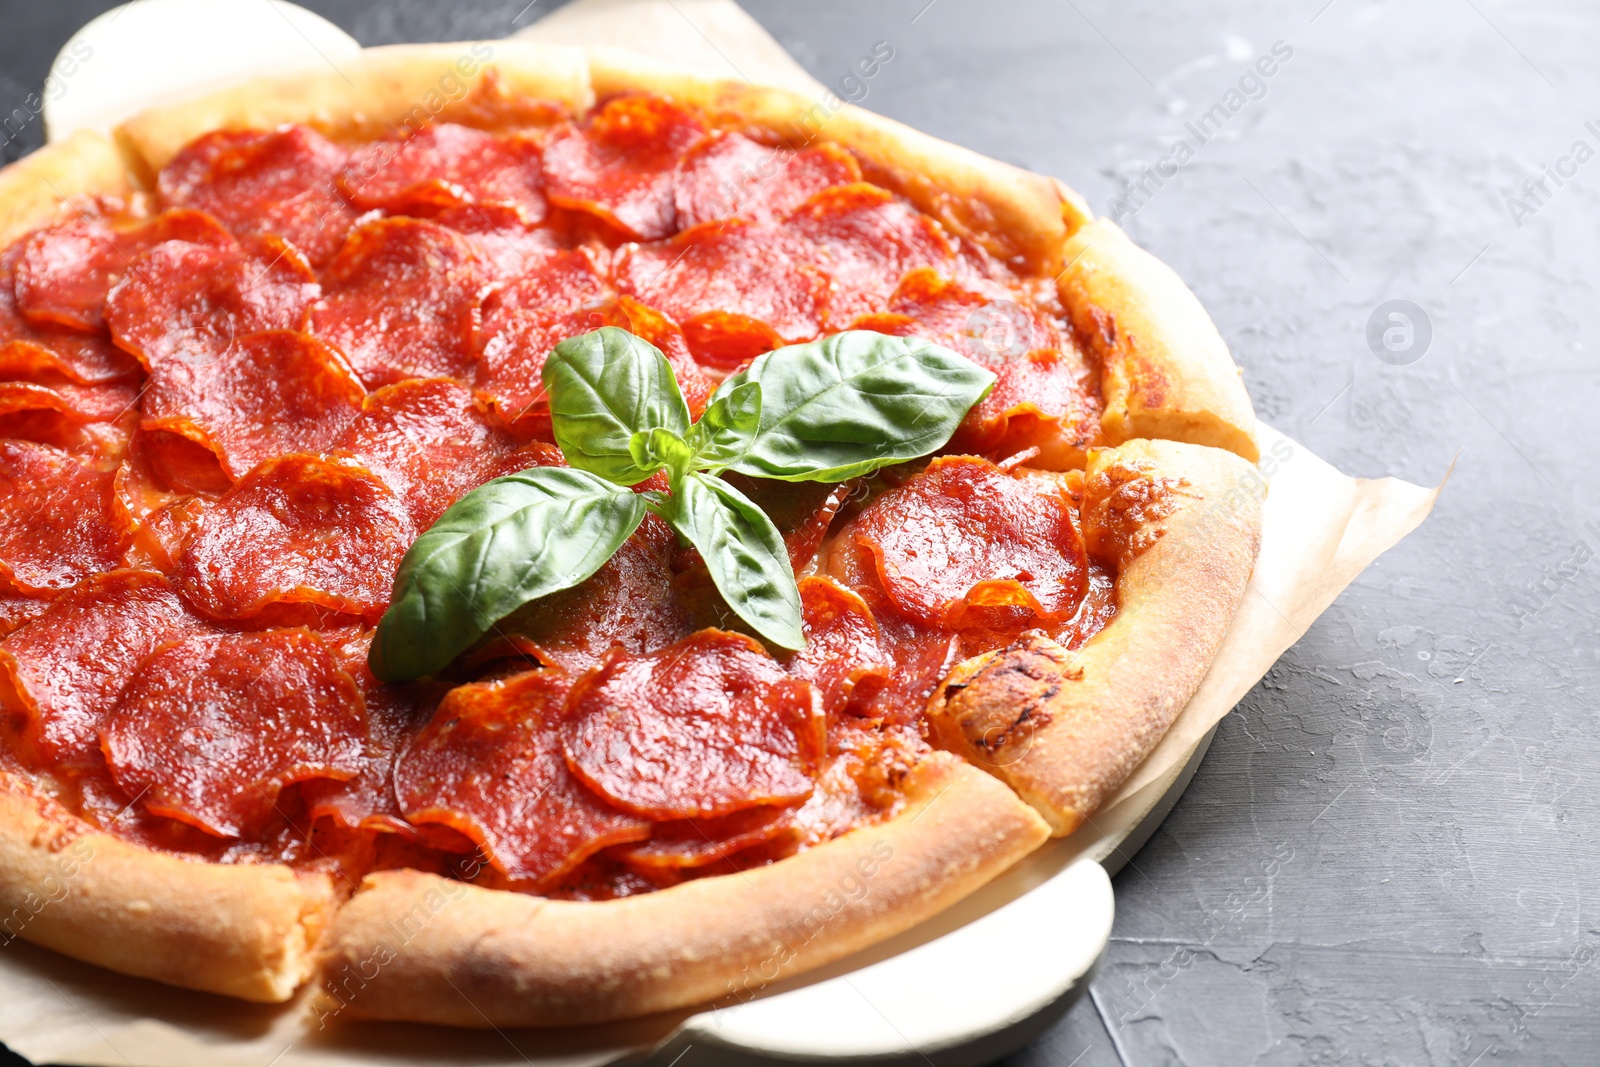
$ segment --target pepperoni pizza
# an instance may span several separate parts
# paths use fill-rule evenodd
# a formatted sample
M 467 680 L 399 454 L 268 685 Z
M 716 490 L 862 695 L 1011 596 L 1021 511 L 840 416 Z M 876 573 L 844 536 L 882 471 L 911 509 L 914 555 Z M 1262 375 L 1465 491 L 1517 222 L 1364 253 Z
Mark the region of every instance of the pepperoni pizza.
M 271 1003 L 315 980 L 320 1015 L 469 1025 L 559 1025 L 623 1018 L 752 991 L 909 929 L 1091 816 L 1154 746 L 1203 676 L 1244 591 L 1258 543 L 1253 413 L 1227 348 L 1183 282 L 1056 182 L 996 163 L 855 109 L 692 76 L 624 54 L 504 43 L 371 49 L 342 72 L 262 80 L 138 116 L 108 139 L 80 132 L 0 172 L 0 928 L 131 975 Z M 702 450 L 777 408 L 782 360 L 835 359 L 856 343 L 976 383 L 935 440 L 890 456 L 879 437 L 910 432 L 921 414 L 810 432 L 880 460 L 791 471 L 671 458 L 686 440 Z M 507 493 L 579 485 L 630 524 L 571 581 L 538 587 L 466 630 L 401 611 L 429 546 Z M 555 365 L 584 337 L 633 346 L 658 385 L 636 398 L 677 430 L 633 437 L 627 474 L 597 488 Z M 733 594 L 728 576 L 764 551 L 740 531 L 776 530 L 777 578 L 755 592 L 792 607 L 795 636 Z M 723 525 L 699 526 L 671 508 L 693 488 Z M 561 532 L 574 553 L 603 538 L 608 517 Z M 631 374 L 598 347 L 597 396 Z

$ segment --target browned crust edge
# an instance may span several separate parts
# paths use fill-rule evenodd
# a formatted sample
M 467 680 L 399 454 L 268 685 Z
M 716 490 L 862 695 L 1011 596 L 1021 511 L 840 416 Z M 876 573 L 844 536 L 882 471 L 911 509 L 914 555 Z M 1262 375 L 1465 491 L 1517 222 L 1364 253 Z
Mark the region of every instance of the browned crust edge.
M 577 112 L 592 105 L 586 57 L 581 49 L 532 42 L 503 40 L 378 47 L 364 50 L 356 60 L 295 73 L 263 76 L 179 103 L 149 109 L 123 123 L 114 133 L 136 162 L 140 178 L 146 182 L 187 143 L 202 134 L 221 129 L 268 128 L 291 122 L 307 124 L 332 137 L 377 138 L 409 125 L 413 129 L 432 121 L 472 121 L 473 115 L 506 107 L 516 97 L 560 103 Z M 485 77 L 492 70 L 499 82 L 492 86 Z
M 1169 441 L 1136 440 L 1091 454 L 1085 480 L 1084 537 L 1091 554 L 1117 566 L 1118 613 L 1109 625 L 1074 654 L 1038 632 L 958 666 L 935 694 L 928 711 L 932 742 L 997 775 L 1039 811 L 1059 837 L 1070 833 L 1099 808 L 1154 748 L 1204 677 L 1241 601 L 1260 546 L 1260 478 L 1247 462 L 1221 449 Z
M 132 191 L 123 158 L 110 138 L 82 129 L 59 141 L 47 145 L 0 170 L 0 249 L 28 232 L 58 221 L 70 209 L 69 201 L 76 197 L 126 194 Z
M 286 1002 L 316 971 L 316 947 L 338 904 L 332 881 L 326 874 L 298 873 L 283 865 L 214 864 L 158 853 L 92 828 L 50 799 L 39 795 L 25 779 L 11 772 L 0 772 L 0 943 L 18 937 L 84 961 L 130 975 L 262 1003 Z
M 730 995 L 745 998 L 769 984 L 842 957 L 912 927 L 966 896 L 1040 845 L 1049 836 L 1046 824 L 1000 782 L 944 753 L 932 753 L 910 772 L 902 811 L 881 824 L 863 827 L 773 865 L 681 884 L 666 890 L 605 902 L 567 902 L 488 890 L 411 870 L 374 873 L 338 914 L 329 941 L 321 998 L 314 1008 L 322 1024 L 335 1017 L 421 1021 L 468 1027 L 569 1025 L 609 1021 L 687 1006 Z
M 1064 245 L 1065 266 L 1057 285 L 1081 344 L 1101 362 L 1104 407 L 1102 433 L 1110 445 L 1141 438 L 1164 439 L 1213 446 L 1231 451 L 1253 463 L 1259 459 L 1254 412 L 1239 371 L 1217 329 L 1200 302 L 1171 268 L 1132 242 L 1114 222 L 1100 218 L 1081 227 Z

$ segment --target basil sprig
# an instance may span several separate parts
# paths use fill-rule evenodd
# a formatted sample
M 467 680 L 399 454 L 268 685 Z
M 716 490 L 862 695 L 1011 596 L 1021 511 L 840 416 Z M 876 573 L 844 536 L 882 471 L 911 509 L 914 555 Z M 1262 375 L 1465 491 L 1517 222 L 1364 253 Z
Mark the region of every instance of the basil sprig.
M 721 477 L 725 471 L 789 481 L 840 481 L 928 454 L 945 444 L 967 412 L 991 387 L 994 376 L 951 350 L 920 340 L 855 330 L 769 352 L 723 382 L 699 420 L 693 422 L 669 364 L 659 349 L 623 329 L 607 327 L 563 341 L 546 359 L 543 375 L 554 436 L 570 468 L 531 468 L 487 483 L 462 497 L 407 552 L 396 575 L 393 599 L 374 636 L 369 663 L 379 679 L 400 680 L 437 672 L 523 603 L 581 583 L 599 569 L 637 528 L 647 511 L 658 515 L 701 553 L 715 587 L 735 613 L 771 644 L 793 650 L 804 646 L 800 601 L 785 542 L 767 514 Z M 659 471 L 666 471 L 668 491 L 632 489 Z

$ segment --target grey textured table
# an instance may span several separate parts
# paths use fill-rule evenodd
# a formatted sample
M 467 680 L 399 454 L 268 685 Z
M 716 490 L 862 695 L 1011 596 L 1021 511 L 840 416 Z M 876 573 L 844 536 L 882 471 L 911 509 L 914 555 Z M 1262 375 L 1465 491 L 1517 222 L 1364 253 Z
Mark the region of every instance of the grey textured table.
M 1396 4 L 1353 0 L 1007 3 L 945 0 L 817 6 L 750 0 L 746 5 L 815 76 L 834 86 L 878 40 L 891 43 L 895 58 L 866 88 L 864 105 L 976 150 L 1063 178 L 1184 275 L 1209 309 L 1243 367 L 1260 415 L 1348 472 L 1435 483 L 1459 452 L 1454 478 L 1430 521 L 1360 578 L 1227 719 L 1194 782 L 1161 830 L 1117 878 L 1118 915 L 1108 959 L 1086 998 L 1015 1064 L 1587 1064 L 1600 1062 L 1600 800 L 1590 781 L 1600 764 L 1595 722 L 1600 481 L 1595 474 L 1600 216 L 1600 7 L 1578 0 L 1529 5 L 1473 0 Z M 0 7 L 0 95 L 8 160 L 41 139 L 26 102 L 65 37 L 107 3 L 7 0 Z M 301 0 L 368 44 L 505 35 L 551 5 Z M 1404 320 L 1381 314 L 1370 345 L 1368 322 L 1391 299 L 1414 304 Z

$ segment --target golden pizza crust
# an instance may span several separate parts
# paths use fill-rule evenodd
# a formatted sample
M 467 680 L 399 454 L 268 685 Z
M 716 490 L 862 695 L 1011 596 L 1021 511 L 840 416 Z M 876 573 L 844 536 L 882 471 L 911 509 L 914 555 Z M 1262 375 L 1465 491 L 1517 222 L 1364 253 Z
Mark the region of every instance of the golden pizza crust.
M 1172 269 L 1136 245 L 1112 221 L 1100 219 L 1081 227 L 1063 247 L 1066 266 L 1057 284 L 1081 344 L 1101 361 L 1104 410 L 1100 428 L 1109 444 L 1141 438 L 1176 440 L 1228 449 L 1253 463 L 1259 459 L 1253 410 L 1238 369 L 1204 307 Z
M 214 864 L 158 853 L 95 829 L 36 791 L 16 773 L 0 772 L 0 945 L 16 937 L 119 972 L 184 987 L 266 1003 L 285 1002 L 316 970 L 316 948 L 338 902 L 330 877 L 319 873 L 298 873 L 283 865 Z
M 30 231 L 57 222 L 71 212 L 70 199 L 98 195 L 124 195 L 132 192 L 123 158 L 112 141 L 94 132 L 79 130 L 60 141 L 45 146 L 0 170 L 0 249 Z
M 685 883 L 665 890 L 604 902 L 568 902 L 487 890 L 411 870 L 376 872 L 337 916 L 329 942 L 318 1015 L 329 1018 L 412 1020 L 473 1027 L 572 1025 L 622 1019 L 730 996 L 744 1000 L 770 984 L 847 955 L 908 929 L 971 893 L 1041 844 L 1050 833 L 1044 822 L 1001 783 L 943 753 L 932 753 L 909 774 L 903 810 L 882 824 L 864 827 L 775 864 Z
M 1071 833 L 1108 799 L 1161 738 L 1204 677 L 1243 596 L 1260 545 L 1260 478 L 1246 461 L 1220 449 L 1168 441 L 1137 440 L 1092 454 L 1086 473 L 1083 511 L 1084 539 L 1092 557 L 1116 567 L 1117 616 L 1082 648 L 1072 653 L 1038 631 L 1025 635 L 1008 647 L 959 664 L 936 693 L 927 712 L 932 742 L 999 777 L 1039 811 L 1059 837 Z
M 517 119 L 516 100 L 554 101 L 577 113 L 592 105 L 585 54 L 579 49 L 520 41 L 503 41 L 391 46 L 365 49 L 356 60 L 287 75 L 262 76 L 182 103 L 150 109 L 127 121 L 116 132 L 146 184 L 189 140 L 218 129 L 271 128 L 286 123 L 305 123 L 332 137 L 372 139 L 439 121 L 480 122 L 491 117 Z M 533 114 L 526 118 L 547 121 L 552 117 Z

